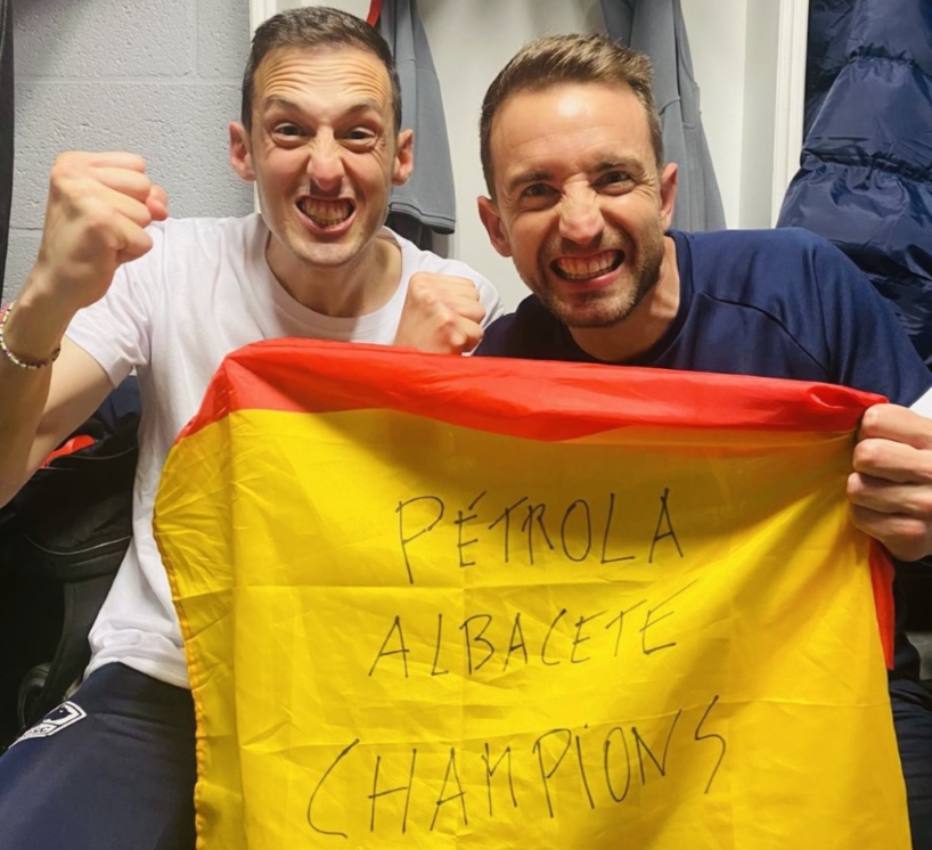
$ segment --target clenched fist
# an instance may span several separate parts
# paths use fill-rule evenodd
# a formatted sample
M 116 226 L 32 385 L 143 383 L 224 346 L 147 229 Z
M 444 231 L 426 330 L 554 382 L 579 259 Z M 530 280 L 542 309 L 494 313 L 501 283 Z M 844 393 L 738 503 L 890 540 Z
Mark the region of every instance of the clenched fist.
M 141 156 L 120 152 L 98 153 L 69 152 L 58 156 L 51 171 L 44 230 L 36 263 L 28 284 L 72 313 L 105 295 L 118 265 L 143 255 L 151 248 L 152 240 L 143 229 L 154 220 L 161 220 L 167 217 L 167 197 L 165 191 L 147 177 L 145 162 Z
M 459 354 L 473 349 L 482 337 L 481 322 L 486 314 L 475 285 L 470 279 L 427 272 L 420 272 L 413 275 L 410 281 L 399 327 L 394 344 L 416 348 L 426 352 Z

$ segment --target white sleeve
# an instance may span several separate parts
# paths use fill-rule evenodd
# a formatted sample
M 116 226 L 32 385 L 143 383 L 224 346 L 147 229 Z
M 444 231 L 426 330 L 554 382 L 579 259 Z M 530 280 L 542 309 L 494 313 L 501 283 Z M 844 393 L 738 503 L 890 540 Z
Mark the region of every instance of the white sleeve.
M 498 292 L 496 288 L 485 278 L 477 275 L 477 285 L 479 289 L 480 300 L 485 308 L 486 312 L 485 316 L 481 324 L 483 328 L 487 328 L 495 320 L 505 314 L 505 310 Z

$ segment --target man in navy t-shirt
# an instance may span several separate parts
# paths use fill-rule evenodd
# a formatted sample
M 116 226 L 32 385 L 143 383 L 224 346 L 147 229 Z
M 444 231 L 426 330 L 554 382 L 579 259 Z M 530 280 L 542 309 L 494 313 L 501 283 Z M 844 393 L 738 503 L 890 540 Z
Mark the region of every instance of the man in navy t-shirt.
M 483 166 L 490 197 L 478 199 L 481 218 L 498 253 L 512 257 L 520 276 L 533 292 L 514 313 L 492 323 L 476 353 L 484 355 L 612 363 L 823 381 L 883 394 L 893 403 L 871 407 L 863 416 L 848 486 L 853 522 L 904 561 L 932 555 L 932 420 L 932 377 L 882 298 L 846 256 L 820 238 L 798 229 L 690 234 L 669 230 L 676 196 L 677 165 L 663 163 L 660 126 L 651 92 L 649 60 L 600 36 L 560 36 L 540 40 L 524 47 L 491 84 L 483 104 L 480 132 Z M 932 696 L 918 680 L 917 654 L 900 633 L 890 690 L 907 786 L 914 848 L 932 848 Z

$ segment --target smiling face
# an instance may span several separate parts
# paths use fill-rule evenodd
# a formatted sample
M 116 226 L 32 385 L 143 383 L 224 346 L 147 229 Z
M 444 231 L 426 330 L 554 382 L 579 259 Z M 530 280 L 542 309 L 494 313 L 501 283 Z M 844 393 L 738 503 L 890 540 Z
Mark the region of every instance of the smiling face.
M 664 259 L 669 250 L 664 234 L 671 221 L 676 182 L 676 165 L 658 170 L 644 107 L 626 84 L 560 83 L 544 89 L 518 91 L 504 102 L 491 124 L 490 147 L 496 199 L 480 198 L 480 214 L 495 247 L 502 255 L 511 256 L 522 279 L 560 320 L 573 329 L 614 328 L 655 291 L 667 268 Z
M 385 219 L 392 186 L 405 182 L 412 167 L 412 142 L 410 130 L 397 135 L 394 126 L 391 87 L 385 67 L 376 56 L 360 48 L 342 47 L 307 50 L 298 48 L 275 49 L 264 57 L 255 74 L 251 131 L 236 123 L 231 125 L 231 163 L 243 179 L 256 181 L 263 216 L 272 234 L 267 253 L 271 268 L 284 283 L 313 269 L 359 268 L 377 261 L 374 238 Z

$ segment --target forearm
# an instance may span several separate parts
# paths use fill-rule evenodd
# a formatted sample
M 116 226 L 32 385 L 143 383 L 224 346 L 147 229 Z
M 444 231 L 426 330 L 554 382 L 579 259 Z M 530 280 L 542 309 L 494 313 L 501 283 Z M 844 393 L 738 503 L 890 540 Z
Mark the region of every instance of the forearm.
M 52 365 L 25 369 L 14 362 L 36 363 L 47 361 L 58 347 L 71 316 L 58 305 L 51 305 L 39 295 L 30 294 L 35 288 L 28 286 L 6 319 L 3 330 L 3 341 L 8 353 L 0 353 L 0 427 L 0 505 L 8 502 L 32 473 L 41 460 L 37 455 L 49 444 L 54 447 L 56 435 L 42 432 L 55 424 L 44 421 L 52 374 Z

